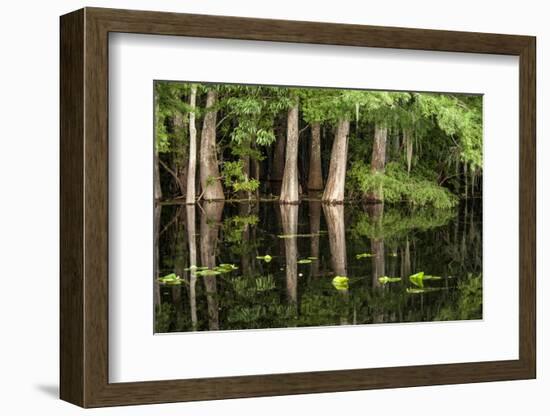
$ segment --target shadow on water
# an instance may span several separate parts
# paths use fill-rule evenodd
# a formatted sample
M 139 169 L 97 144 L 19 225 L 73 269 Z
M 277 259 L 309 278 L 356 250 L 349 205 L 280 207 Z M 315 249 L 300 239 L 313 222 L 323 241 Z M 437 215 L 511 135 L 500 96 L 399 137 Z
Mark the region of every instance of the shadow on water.
M 481 209 L 473 203 L 451 210 L 417 209 L 350 203 L 343 205 L 326 205 L 317 200 L 306 200 L 297 205 L 281 205 L 275 202 L 218 202 L 189 205 L 167 204 L 157 211 L 158 251 L 155 311 L 156 332 L 169 332 L 263 328 L 477 319 L 482 317 L 481 293 L 482 255 Z M 158 284 L 157 278 L 173 273 L 182 278 L 177 284 Z M 335 277 L 342 278 L 339 286 L 334 281 Z M 424 272 L 423 276 L 409 277 Z

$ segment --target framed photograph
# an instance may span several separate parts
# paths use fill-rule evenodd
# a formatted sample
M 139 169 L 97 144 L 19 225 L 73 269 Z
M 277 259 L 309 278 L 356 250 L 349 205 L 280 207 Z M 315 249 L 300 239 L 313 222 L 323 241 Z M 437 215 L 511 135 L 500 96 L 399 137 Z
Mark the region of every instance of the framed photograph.
M 61 17 L 61 335 L 61 399 L 85 407 L 93 407 L 525 379 L 536 378 L 535 233 L 535 37 L 91 8 L 84 8 Z

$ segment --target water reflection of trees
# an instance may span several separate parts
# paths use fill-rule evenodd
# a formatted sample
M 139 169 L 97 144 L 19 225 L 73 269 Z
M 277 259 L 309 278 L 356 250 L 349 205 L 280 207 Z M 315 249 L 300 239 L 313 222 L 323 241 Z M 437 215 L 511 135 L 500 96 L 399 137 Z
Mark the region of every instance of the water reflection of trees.
M 469 319 L 481 317 L 481 280 L 474 277 L 481 274 L 481 228 L 475 206 L 462 207 L 460 213 L 437 210 L 404 210 L 385 207 L 381 204 L 363 207 L 348 205 L 325 205 L 315 200 L 298 205 L 240 204 L 236 206 L 220 203 L 203 204 L 201 208 L 188 207 L 166 208 L 161 221 L 164 225 L 170 224 L 159 238 L 166 240 L 161 246 L 170 248 L 161 254 L 159 274 L 184 267 L 186 284 L 171 288 L 161 288 L 162 305 L 157 305 L 157 317 L 163 331 L 176 331 L 330 325 L 433 320 Z M 438 291 L 422 294 L 407 293 L 409 275 L 421 269 L 427 273 L 444 276 L 443 280 L 432 283 Z M 234 263 L 239 269 L 229 274 L 198 276 L 188 269 L 192 264 L 212 268 L 223 262 Z M 349 290 L 345 294 L 332 286 L 331 279 L 337 275 L 350 277 Z M 382 285 L 378 278 L 385 275 L 403 277 L 402 282 Z M 194 228 L 196 211 L 200 221 L 199 233 Z M 267 253 L 274 258 L 269 262 L 260 259 Z M 309 256 L 312 260 L 310 264 L 298 263 Z M 360 253 L 369 254 L 366 258 L 355 258 Z

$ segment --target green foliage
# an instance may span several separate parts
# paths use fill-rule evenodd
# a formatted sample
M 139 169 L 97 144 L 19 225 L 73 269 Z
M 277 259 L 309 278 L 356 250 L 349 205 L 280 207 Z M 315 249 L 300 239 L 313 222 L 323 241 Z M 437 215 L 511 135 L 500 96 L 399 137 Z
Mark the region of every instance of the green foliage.
M 163 303 L 155 308 L 155 333 L 164 333 L 169 332 L 172 323 L 175 317 L 175 309 L 173 305 L 165 303 Z
M 263 256 L 256 256 L 256 259 L 261 260 L 262 260 L 266 263 L 270 263 L 271 262 L 273 257 L 271 255 L 267 254 Z
M 248 226 L 255 225 L 257 224 L 259 220 L 257 215 L 251 214 L 253 215 L 241 216 L 237 215 L 237 216 L 230 217 L 225 219 L 223 225 L 223 229 L 225 233 L 225 240 L 229 243 L 242 243 L 243 233 Z
M 349 289 L 349 278 L 344 276 L 335 276 L 332 280 L 332 284 L 336 290 L 341 291 L 345 291 Z
M 410 282 L 419 287 L 422 288 L 424 287 L 424 272 L 419 272 L 409 276 L 409 278 Z
M 442 308 L 434 319 L 437 320 L 463 320 L 482 319 L 482 302 L 483 298 L 482 293 L 482 276 L 480 275 L 473 276 L 473 275 L 469 273 L 466 279 L 461 279 L 458 285 L 458 292 L 456 296 L 456 301 L 452 304 Z
M 388 163 L 385 173 L 372 172 L 370 166 L 361 161 L 356 161 L 352 165 L 348 172 L 346 186 L 350 192 L 363 195 L 373 192 L 383 191 L 384 199 L 385 202 L 394 203 L 406 202 L 414 206 L 431 206 L 438 209 L 447 209 L 455 206 L 458 202 L 458 198 L 445 188 L 438 185 L 435 181 L 431 180 L 420 174 L 412 175 L 408 175 L 406 171 L 400 164 L 394 163 Z
M 394 277 L 382 276 L 378 278 L 378 281 L 382 284 L 384 284 L 396 282 L 400 282 L 402 278 L 398 277 Z
M 243 191 L 252 193 L 256 191 L 260 185 L 258 180 L 249 178 L 243 171 L 243 164 L 242 159 L 234 162 L 224 162 L 222 166 L 222 174 L 225 186 L 235 192 Z
M 177 125 L 174 121 L 177 116 L 182 123 L 182 125 L 186 123 L 187 118 L 191 109 L 185 100 L 192 84 L 157 81 L 154 85 L 155 95 L 155 144 L 157 152 L 162 153 L 181 153 L 187 144 L 188 136 L 187 129 Z
M 387 241 L 404 239 L 415 231 L 425 231 L 431 229 L 440 227 L 448 223 L 455 215 L 455 210 L 450 210 L 436 209 L 428 207 L 411 210 L 405 210 L 396 208 L 386 208 L 381 219 L 377 219 L 370 216 L 368 212 L 359 212 L 351 228 L 350 233 L 354 239 L 371 238 L 383 238 Z
M 178 285 L 182 284 L 183 280 L 178 276 L 174 273 L 170 273 L 170 274 L 164 276 L 157 279 L 160 283 L 170 285 Z

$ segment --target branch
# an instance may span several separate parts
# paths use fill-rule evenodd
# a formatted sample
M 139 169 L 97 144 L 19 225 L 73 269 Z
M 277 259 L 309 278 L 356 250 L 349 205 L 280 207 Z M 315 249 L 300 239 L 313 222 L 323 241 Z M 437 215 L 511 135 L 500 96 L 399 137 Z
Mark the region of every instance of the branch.
M 159 158 L 157 159 L 160 165 L 169 173 L 170 173 L 173 178 L 174 178 L 180 189 L 180 190 L 184 188 L 183 187 L 182 184 L 177 174 L 171 169 Z

